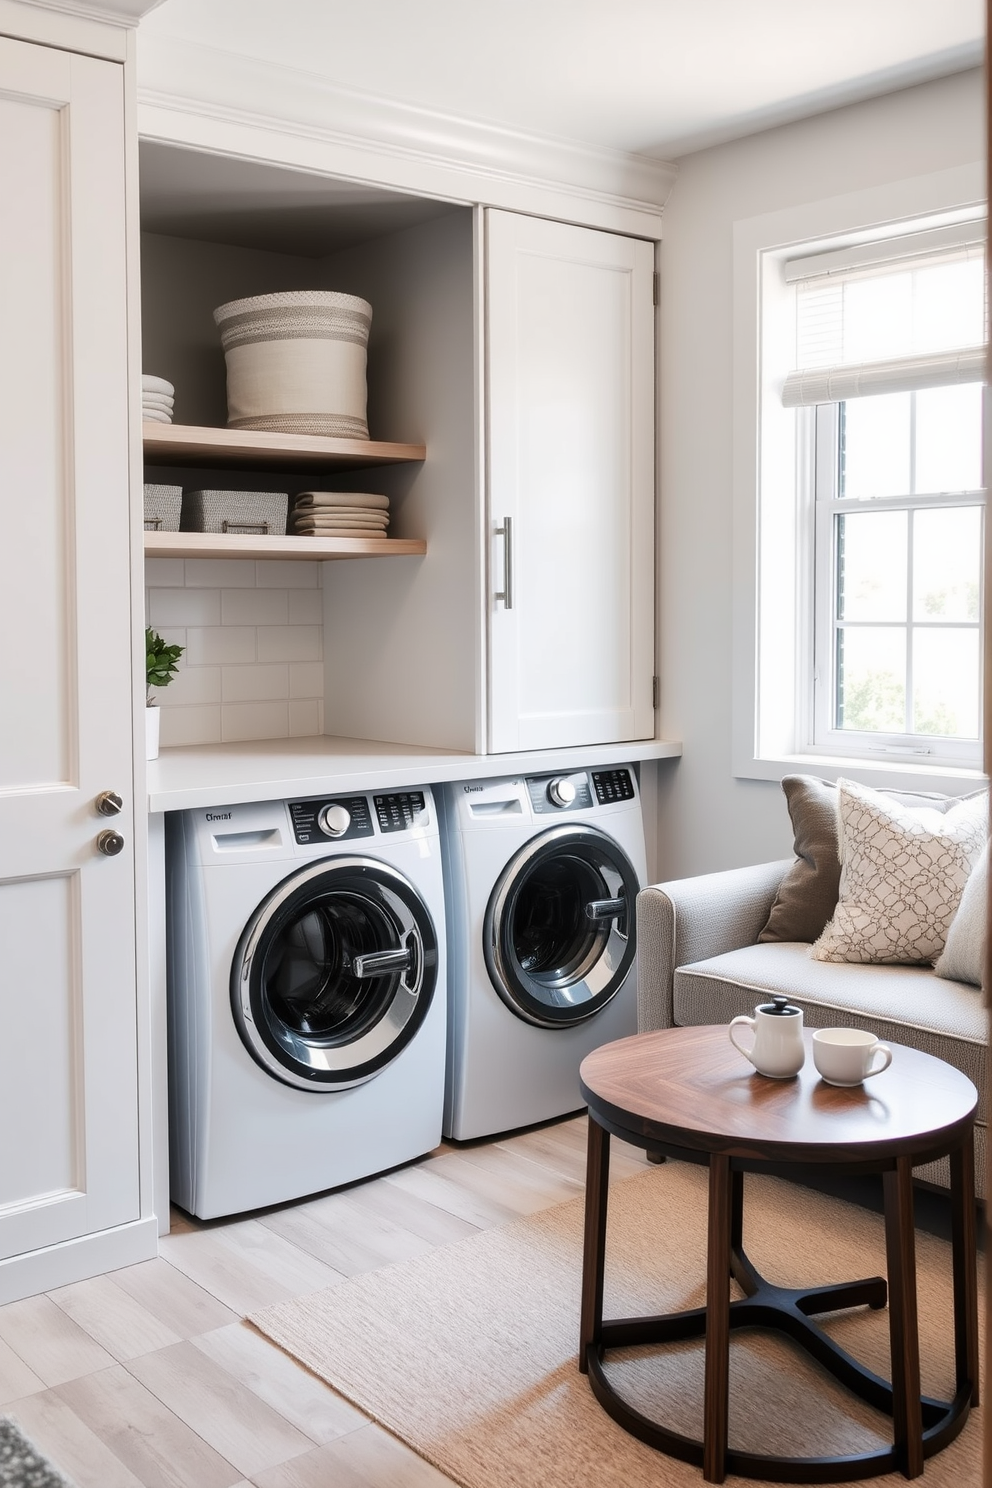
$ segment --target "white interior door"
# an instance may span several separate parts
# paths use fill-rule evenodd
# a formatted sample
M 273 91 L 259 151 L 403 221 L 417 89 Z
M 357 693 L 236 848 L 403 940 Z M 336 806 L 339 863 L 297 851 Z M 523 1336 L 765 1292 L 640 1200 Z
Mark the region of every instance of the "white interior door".
M 492 210 L 487 213 L 486 322 L 490 556 L 489 629 L 489 748 L 494 752 L 629 740 L 654 736 L 653 677 L 654 336 L 652 244 L 607 233 Z
M 0 1148 L 0 1260 L 138 1218 L 135 948 L 131 711 L 123 74 L 119 65 L 0 38 L 0 195 L 5 223 L 0 239 L 0 636 Z M 97 813 L 96 798 L 104 790 L 118 791 L 125 806 L 112 820 Z M 102 829 L 119 831 L 126 845 L 117 856 L 101 855 L 96 842 Z

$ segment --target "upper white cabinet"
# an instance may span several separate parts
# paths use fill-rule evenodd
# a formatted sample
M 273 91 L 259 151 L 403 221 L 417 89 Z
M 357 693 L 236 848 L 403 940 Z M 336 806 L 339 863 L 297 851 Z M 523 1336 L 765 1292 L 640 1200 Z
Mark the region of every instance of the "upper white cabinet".
M 225 419 L 223 358 L 211 308 L 231 298 L 281 288 L 324 288 L 359 295 L 373 305 L 367 367 L 371 437 L 425 447 L 427 458 L 348 471 L 280 469 L 275 452 L 252 475 L 290 493 L 314 486 L 379 492 L 390 497 L 390 537 L 409 544 L 387 565 L 377 558 L 323 565 L 323 731 L 330 735 L 476 753 L 497 753 L 653 739 L 654 249 L 649 240 L 497 210 L 407 196 L 260 162 L 237 161 L 146 140 L 142 145 L 144 369 L 174 382 L 179 423 L 221 426 Z M 150 463 L 148 479 L 214 484 L 189 443 L 189 470 Z M 160 535 L 148 550 L 192 554 L 192 547 Z M 172 595 L 172 625 L 182 627 L 181 597 Z M 229 480 L 245 481 L 245 458 Z
M 653 567 L 654 406 L 653 245 L 609 233 L 491 210 L 486 215 L 486 397 L 489 529 L 492 539 L 488 592 L 489 750 L 496 752 L 634 740 L 653 737 Z
M 0 697 L 0 1133 L 0 1302 L 154 1254 L 154 1226 L 140 1223 L 138 1050 L 133 769 L 124 68 L 115 62 L 0 38 L 0 192 L 10 228 L 0 236 L 0 487 L 6 494 L 0 561 Z M 113 790 L 122 804 L 114 816 L 100 815 L 97 798 Z

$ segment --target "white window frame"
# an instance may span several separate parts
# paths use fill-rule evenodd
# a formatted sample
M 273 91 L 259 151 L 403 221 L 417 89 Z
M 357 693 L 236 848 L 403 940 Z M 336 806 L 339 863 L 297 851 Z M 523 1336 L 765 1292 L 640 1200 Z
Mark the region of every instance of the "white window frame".
M 873 733 L 837 729 L 832 717 L 836 691 L 835 604 L 835 516 L 865 511 L 913 511 L 984 506 L 984 492 L 976 491 L 949 494 L 860 499 L 836 495 L 839 418 L 839 402 L 799 409 L 800 500 L 811 503 L 813 536 L 808 562 L 812 565 L 813 645 L 799 660 L 798 692 L 801 704 L 796 737 L 807 739 L 810 753 L 848 756 L 867 761 L 874 756 L 887 756 L 894 761 L 945 764 L 952 767 L 977 768 L 981 760 L 981 740 L 932 739 L 909 731 Z M 908 635 L 918 623 L 909 613 L 904 624 Z M 979 615 L 983 604 L 983 572 L 980 564 Z M 979 685 L 981 681 L 981 624 L 979 619 Z M 975 629 L 974 624 L 961 622 L 960 628 Z
M 812 503 L 796 501 L 796 475 L 810 458 L 808 441 L 800 443 L 796 411 L 782 405 L 782 389 L 795 360 L 795 289 L 785 281 L 784 263 L 803 252 L 813 254 L 968 221 L 985 214 L 985 165 L 978 162 L 740 221 L 734 227 L 733 772 L 739 778 L 778 780 L 785 772 L 806 770 L 831 779 L 842 773 L 878 785 L 965 792 L 984 778 L 980 768 L 904 757 L 861 758 L 813 751 L 811 706 L 803 696 L 802 659 L 813 653 Z

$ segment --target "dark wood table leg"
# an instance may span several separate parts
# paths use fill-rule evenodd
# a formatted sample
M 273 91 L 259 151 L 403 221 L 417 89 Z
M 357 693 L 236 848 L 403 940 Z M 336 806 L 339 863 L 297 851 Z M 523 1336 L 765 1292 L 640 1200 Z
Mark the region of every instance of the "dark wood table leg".
M 598 1124 L 590 1113 L 588 1120 L 588 1133 L 579 1358 L 580 1372 L 588 1373 L 587 1354 L 589 1348 L 598 1346 L 601 1339 L 603 1302 L 609 1170 L 610 1134 Z
M 974 1182 L 974 1139 L 972 1128 L 960 1149 L 950 1154 L 952 1225 L 952 1259 L 953 1275 L 956 1387 L 959 1392 L 970 1383 L 972 1387 L 971 1405 L 979 1404 L 979 1358 L 977 1312 L 977 1251 Z
M 709 1163 L 709 1187 L 703 1447 L 703 1475 L 707 1482 L 722 1483 L 726 1475 L 728 1412 L 732 1195 L 730 1158 L 721 1154 L 713 1154 Z
M 907 1479 L 923 1473 L 922 1413 L 916 1287 L 915 1236 L 911 1160 L 903 1155 L 896 1159 L 894 1168 L 884 1173 L 885 1232 L 889 1289 L 890 1341 L 892 1372 L 894 1444 L 899 1465 Z

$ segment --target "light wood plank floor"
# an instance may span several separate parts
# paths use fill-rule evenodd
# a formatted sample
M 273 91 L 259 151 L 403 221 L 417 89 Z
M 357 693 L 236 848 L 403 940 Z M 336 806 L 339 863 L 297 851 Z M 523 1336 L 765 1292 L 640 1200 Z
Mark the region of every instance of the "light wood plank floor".
M 350 1276 L 402 1260 L 579 1195 L 583 1191 L 586 1121 L 584 1115 L 483 1144 L 441 1147 L 416 1163 L 352 1187 L 230 1221 L 200 1223 L 176 1211 L 158 1259 L 0 1308 L 0 1414 L 10 1415 L 81 1488 L 375 1488 L 441 1488 L 451 1482 L 246 1325 L 243 1315 L 268 1303 L 340 1284 Z M 644 1153 L 613 1140 L 610 1171 L 618 1179 L 644 1167 Z

